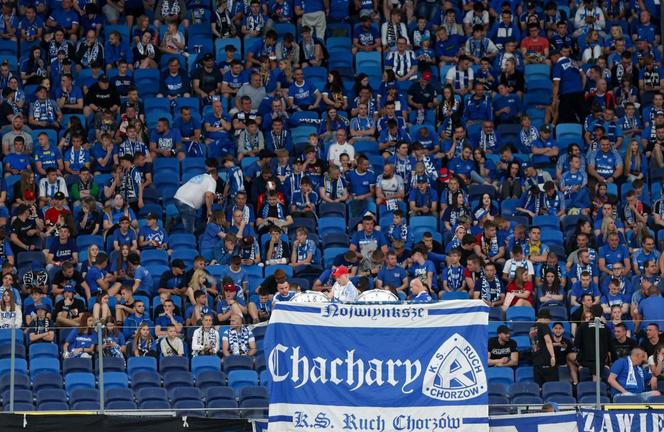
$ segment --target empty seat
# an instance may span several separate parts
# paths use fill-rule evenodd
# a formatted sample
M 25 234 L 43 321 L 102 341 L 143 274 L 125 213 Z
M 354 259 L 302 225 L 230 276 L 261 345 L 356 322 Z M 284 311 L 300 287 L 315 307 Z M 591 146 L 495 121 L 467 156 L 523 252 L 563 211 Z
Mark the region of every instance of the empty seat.
M 52 401 L 54 402 L 46 402 L 38 404 L 38 410 L 41 411 L 67 411 L 69 410 L 69 406 L 67 402 L 56 402 Z
M 209 371 L 221 371 L 221 359 L 217 356 L 197 356 L 192 358 L 191 363 L 191 368 L 195 378 L 197 378 L 201 373 Z
M 175 387 L 170 392 L 170 401 L 175 402 L 185 400 L 198 400 L 202 399 L 201 392 L 199 388 L 193 387 Z
M 67 397 L 65 391 L 61 389 L 44 389 L 36 392 L 36 401 L 38 405 L 49 402 L 62 402 L 67 403 Z
M 265 418 L 267 414 L 268 403 L 268 399 L 250 399 L 244 401 L 240 403 L 240 407 L 243 408 L 242 412 L 242 416 L 246 418 Z M 248 408 L 255 408 L 253 409 L 246 409 Z
M 228 385 L 233 388 L 234 388 L 237 393 L 241 388 L 251 386 L 258 386 L 258 375 L 255 371 L 251 370 L 235 370 L 228 373 Z
M 187 371 L 172 371 L 164 374 L 164 387 L 169 390 L 170 390 L 176 387 L 189 387 L 193 386 L 193 378 L 191 373 Z
M 170 409 L 171 407 L 170 403 L 166 400 L 150 400 L 143 402 L 139 403 L 139 408 L 142 410 L 157 410 Z
M 166 389 L 158 387 L 151 387 L 149 388 L 142 388 L 136 392 L 136 398 L 140 405 L 147 401 L 168 401 L 168 395 Z
M 107 357 L 105 356 L 103 360 L 103 368 L 105 372 L 120 372 L 125 373 L 126 369 L 126 363 L 123 358 L 111 357 Z M 94 365 L 96 370 L 98 367 L 98 362 L 95 361 Z
M 514 374 L 511 368 L 505 368 L 491 367 L 487 369 L 487 378 L 490 383 L 502 383 L 507 385 L 511 385 L 514 381 Z
M 582 398 L 586 396 L 595 396 L 596 392 L 596 382 L 585 381 L 587 382 L 579 382 L 576 389 L 577 393 L 577 397 L 578 399 Z M 607 395 L 607 384 L 603 382 L 600 382 L 600 395 Z
M 168 372 L 173 371 L 189 371 L 189 363 L 187 357 L 181 357 L 171 356 L 169 357 L 161 357 L 159 364 L 159 372 L 164 375 Z
M 99 392 L 95 389 L 88 389 L 80 388 L 72 391 L 70 395 L 70 405 L 78 402 L 91 401 L 99 401 Z
M 44 373 L 60 373 L 60 361 L 56 358 L 51 358 L 43 357 L 41 358 L 31 358 L 30 363 L 30 373 L 33 379 L 37 376 Z
M 207 389 L 206 395 L 206 399 L 208 402 L 221 399 L 224 400 L 235 400 L 235 393 L 232 387 L 226 386 L 214 386 L 216 387 L 211 387 Z
M 14 389 L 14 403 L 33 403 L 33 394 L 30 390 L 26 389 Z M 10 398 L 10 394 L 9 390 L 3 393 L 2 396 L 3 403 L 6 405 L 9 404 Z
M 127 362 L 127 371 L 130 376 L 133 376 L 135 372 L 144 371 L 157 371 L 157 363 L 156 358 L 147 356 L 149 357 L 130 357 Z
M 63 380 L 59 372 L 50 372 L 41 374 L 32 378 L 33 384 L 33 389 L 36 391 L 47 389 L 63 389 Z
M 161 387 L 161 377 L 157 372 L 153 371 L 139 371 L 131 376 L 131 385 L 132 389 L 136 392 L 142 388 L 151 387 Z
M 252 358 L 248 356 L 238 355 L 231 355 L 224 358 L 223 361 L 223 366 L 224 372 L 228 373 L 232 371 L 239 370 L 249 370 L 253 369 L 254 362 Z
M 93 372 L 92 363 L 92 359 L 88 358 L 70 358 L 64 360 L 63 365 L 63 374 L 65 375 L 69 374 L 73 372 Z
M 104 391 L 104 398 L 106 402 L 121 401 L 134 401 L 134 393 L 132 389 L 126 388 L 115 388 Z
M 207 403 L 208 415 L 211 417 L 223 419 L 239 419 L 240 417 L 239 413 L 237 410 L 238 406 L 235 400 L 225 399 L 215 399 Z
M 530 382 L 525 383 L 515 383 L 510 386 L 509 394 L 511 399 L 521 396 L 540 396 L 540 388 L 538 384 Z
M 138 408 L 135 402 L 131 401 L 121 400 L 115 400 L 117 401 L 106 402 L 104 407 L 108 410 L 135 410 Z
M 29 355 L 31 360 L 39 358 L 59 358 L 58 346 L 56 344 L 46 343 L 35 343 L 30 345 L 29 350 Z
M 117 388 L 126 388 L 129 386 L 127 373 L 122 372 L 106 372 L 103 374 L 104 382 L 104 390 L 110 389 Z
M 96 411 L 100 409 L 100 405 L 99 401 L 79 401 L 81 402 L 77 402 L 71 403 L 71 406 L 72 410 L 87 411 Z
M 65 376 L 65 390 L 70 394 L 77 389 L 94 389 L 96 384 L 94 375 L 92 373 L 78 372 L 73 372 L 75 373 L 70 373 Z
M 184 400 L 173 402 L 173 408 L 179 411 L 175 414 L 180 416 L 185 415 L 195 415 L 204 416 L 204 410 L 205 406 L 202 401 L 198 400 L 186 399 L 188 400 Z
M 519 383 L 528 382 L 534 382 L 534 374 L 532 366 L 521 366 L 516 369 L 515 374 L 515 381 Z
M 544 399 L 549 400 L 553 396 L 561 395 L 564 396 L 572 396 L 572 387 L 570 383 L 564 382 L 548 382 L 543 384 L 542 389 L 542 395 Z
M 212 387 L 226 386 L 227 379 L 226 375 L 222 372 L 218 371 L 204 371 L 199 374 L 196 378 L 196 386 L 200 388 L 204 392 L 208 389 Z
M 263 400 L 268 398 L 268 392 L 266 388 L 258 386 L 252 387 L 244 387 L 240 389 L 239 395 L 239 399 L 240 403 L 246 400 L 255 399 L 259 399 Z

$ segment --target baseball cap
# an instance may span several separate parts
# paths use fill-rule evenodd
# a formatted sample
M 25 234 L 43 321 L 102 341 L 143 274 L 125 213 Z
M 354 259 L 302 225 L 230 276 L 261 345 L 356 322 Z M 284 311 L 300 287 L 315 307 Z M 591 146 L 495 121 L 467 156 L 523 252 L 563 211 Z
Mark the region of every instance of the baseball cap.
M 237 291 L 235 284 L 231 283 L 228 283 L 223 285 L 223 290 L 225 291 L 229 291 L 233 292 Z
M 430 71 L 426 71 L 422 73 L 422 79 L 426 81 L 430 81 L 432 78 L 432 73 Z
M 497 333 L 499 334 L 503 333 L 504 334 L 511 334 L 511 330 L 508 326 L 504 325 L 502 325 L 497 328 Z
M 53 198 L 57 200 L 62 200 L 66 198 L 64 193 L 60 191 L 58 192 L 56 192 Z
M 35 305 L 35 310 L 40 310 L 40 309 L 45 311 L 48 312 L 50 311 L 50 309 L 47 305 L 40 303 L 39 303 Z
M 17 214 L 21 214 L 29 210 L 30 208 L 28 205 L 22 204 L 18 206 L 17 210 Z
M 241 248 L 242 247 L 250 247 L 254 242 L 254 237 L 252 236 L 244 236 L 240 241 Z
M 181 269 L 183 269 L 185 268 L 185 264 L 183 260 L 181 259 L 176 259 L 172 261 L 171 266 L 174 267 Z
M 127 216 L 121 216 L 119 220 L 119 222 L 121 222 L 125 221 L 130 222 L 130 218 Z
M 212 54 L 208 52 L 203 55 L 202 60 L 205 61 L 213 60 L 214 58 Z
M 109 81 L 108 76 L 104 74 L 102 74 L 98 79 L 99 83 L 100 82 L 108 83 Z
M 70 292 L 75 293 L 76 291 L 74 287 L 75 286 L 70 285 L 66 285 L 64 288 L 64 292 Z
M 157 215 L 155 213 L 151 212 L 150 212 L 146 215 L 146 219 L 158 219 Z
M 551 129 L 550 125 L 544 125 L 540 127 L 540 132 L 542 132 L 551 133 Z
M 342 266 L 337 267 L 333 274 L 334 277 L 336 278 L 342 275 L 349 274 L 349 270 L 346 266 L 340 265 Z

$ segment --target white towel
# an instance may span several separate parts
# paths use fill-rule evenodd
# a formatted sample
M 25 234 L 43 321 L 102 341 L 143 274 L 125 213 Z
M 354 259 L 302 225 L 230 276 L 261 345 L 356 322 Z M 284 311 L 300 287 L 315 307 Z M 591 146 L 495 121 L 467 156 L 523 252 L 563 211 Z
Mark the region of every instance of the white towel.
M 626 356 L 628 364 L 628 374 L 626 382 L 626 386 L 635 387 L 639 386 L 638 385 L 635 372 L 634 370 L 634 366 L 630 356 Z

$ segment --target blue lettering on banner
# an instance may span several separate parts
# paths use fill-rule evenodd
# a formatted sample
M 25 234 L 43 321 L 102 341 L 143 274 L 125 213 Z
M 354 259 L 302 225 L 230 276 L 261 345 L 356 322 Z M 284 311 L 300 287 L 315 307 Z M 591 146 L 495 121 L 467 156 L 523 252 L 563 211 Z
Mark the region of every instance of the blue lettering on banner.
M 488 308 L 480 301 L 469 301 L 420 305 L 343 305 L 339 304 L 303 305 L 280 303 L 275 305 L 265 337 L 264 346 L 270 380 L 269 388 L 270 405 L 268 430 L 280 432 L 326 430 L 355 431 L 435 431 L 488 432 L 488 389 L 486 375 L 486 361 L 487 337 Z

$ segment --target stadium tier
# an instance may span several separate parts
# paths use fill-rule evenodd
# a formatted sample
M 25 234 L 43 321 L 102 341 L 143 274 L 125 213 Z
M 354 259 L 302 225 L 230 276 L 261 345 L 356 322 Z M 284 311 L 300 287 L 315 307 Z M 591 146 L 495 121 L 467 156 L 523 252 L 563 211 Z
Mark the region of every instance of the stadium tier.
M 595 404 L 597 396 L 593 379 L 601 380 L 600 402 L 661 402 L 663 389 L 664 248 L 664 110 L 660 2 L 528 1 L 175 0 L 4 2 L 0 24 L 0 133 L 2 144 L 0 191 L 0 397 L 4 411 L 98 410 L 102 399 L 107 410 L 168 410 L 227 419 L 264 416 L 268 401 L 263 336 L 274 304 L 310 292 L 336 302 L 356 302 L 360 294 L 379 289 L 376 299 L 431 303 L 473 298 L 490 306 L 488 383 L 492 413 L 510 413 L 523 406 Z M 595 329 L 601 339 L 596 353 Z

